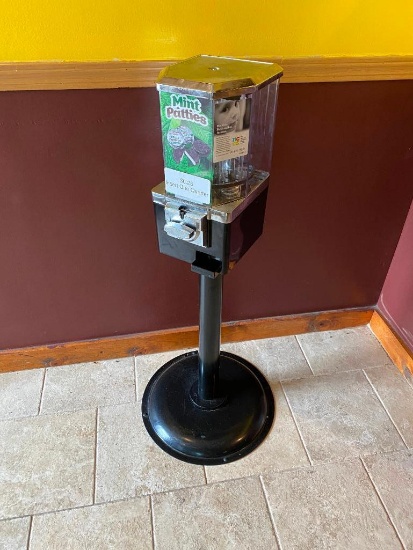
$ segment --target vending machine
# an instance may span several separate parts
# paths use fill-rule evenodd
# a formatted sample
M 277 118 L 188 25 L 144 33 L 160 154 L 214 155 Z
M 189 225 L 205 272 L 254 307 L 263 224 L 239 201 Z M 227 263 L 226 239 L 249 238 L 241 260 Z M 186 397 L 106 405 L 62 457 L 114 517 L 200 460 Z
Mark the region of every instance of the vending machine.
M 221 464 L 239 459 L 251 452 L 263 441 L 272 425 L 275 407 L 272 392 L 264 377 L 255 366 L 241 357 L 220 350 L 220 343 L 223 276 L 232 269 L 262 233 L 270 174 L 278 88 L 282 70 L 276 63 L 200 55 L 166 67 L 158 78 L 165 180 L 152 190 L 158 241 L 160 252 L 190 264 L 191 270 L 199 275 L 200 295 L 199 349 L 179 356 L 160 367 L 148 384 L 143 397 L 142 414 L 147 431 L 159 446 L 174 457 L 191 463 L 208 465 Z

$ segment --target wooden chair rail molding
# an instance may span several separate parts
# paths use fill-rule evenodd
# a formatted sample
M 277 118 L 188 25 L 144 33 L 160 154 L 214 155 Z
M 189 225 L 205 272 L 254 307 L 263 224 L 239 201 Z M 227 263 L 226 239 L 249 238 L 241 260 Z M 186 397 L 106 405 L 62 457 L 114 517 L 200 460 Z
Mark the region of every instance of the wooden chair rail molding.
M 197 347 L 198 343 L 198 328 L 193 326 L 184 328 L 83 341 L 0 351 L 0 372 L 16 371 L 26 369 L 39 368 L 93 361 Z M 222 339 L 223 343 L 291 335 L 312 332 L 340 329 L 368 324 L 374 311 L 368 308 L 361 308 L 292 315 L 224 323 L 222 327 Z
M 60 62 L 12 62 L 0 63 L 0 91 L 25 90 L 90 89 L 107 88 L 125 88 L 152 87 L 161 69 L 175 60 L 165 60 L 163 61 Z M 413 55 L 407 56 L 347 57 L 266 58 L 261 60 L 278 62 L 284 69 L 283 83 L 327 82 L 413 79 Z

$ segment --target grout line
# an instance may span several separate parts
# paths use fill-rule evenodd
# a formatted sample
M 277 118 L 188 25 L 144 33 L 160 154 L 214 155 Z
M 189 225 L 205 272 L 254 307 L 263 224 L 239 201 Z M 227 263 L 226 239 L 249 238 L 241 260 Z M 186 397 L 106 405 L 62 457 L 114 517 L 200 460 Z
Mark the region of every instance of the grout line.
M 18 422 L 36 418 L 42 415 L 42 418 L 55 416 L 56 417 L 71 415 L 76 415 L 74 414 L 90 411 L 94 411 L 97 407 L 89 406 L 90 407 L 72 409 L 66 410 L 60 410 L 52 411 L 38 415 L 39 414 L 12 417 L 0 419 L 0 423 L 13 422 Z M 135 402 L 124 402 L 113 404 L 100 406 L 100 408 L 104 408 L 119 407 L 125 405 L 135 405 Z
M 149 494 L 145 494 L 135 497 L 128 497 L 111 500 L 100 502 L 87 504 L 54 510 L 49 510 L 41 512 L 34 513 L 32 517 L 39 517 L 52 514 L 59 514 L 65 512 L 69 512 L 86 509 L 88 508 L 105 506 L 105 505 L 131 501 L 147 498 L 153 495 Z M 21 515 L 6 517 L 1 517 L 0 522 L 31 517 L 30 514 L 25 514 Z M 153 494 L 162 494 L 168 492 L 168 491 L 157 493 Z M 203 485 L 197 487 L 205 487 Z
M 156 546 L 155 535 L 154 513 L 153 504 L 153 500 L 152 495 L 149 496 L 150 504 L 150 508 L 151 524 L 152 544 L 152 546 L 153 550 L 155 550 Z
M 279 550 L 282 550 L 282 546 L 279 534 L 276 525 L 271 508 L 269 504 L 269 501 L 266 489 L 263 480 L 262 476 L 260 474 L 259 478 L 264 496 L 268 513 L 269 513 L 270 519 L 278 546 Z
M 96 408 L 95 434 L 95 438 L 94 461 L 93 483 L 92 496 L 92 500 L 93 504 L 96 504 L 96 500 L 97 478 L 97 459 L 98 437 L 98 430 L 99 412 L 99 408 Z
M 290 411 L 295 425 L 298 433 L 306 454 L 309 462 L 312 467 L 314 464 L 312 460 L 309 452 L 305 443 L 304 438 L 301 432 L 299 427 L 295 416 L 287 395 L 283 386 L 282 382 L 280 382 L 280 385 L 285 398 L 287 403 L 287 405 Z
M 294 337 L 309 367 L 312 374 L 315 375 L 315 374 L 312 368 L 309 360 L 296 334 Z
M 411 375 L 411 378 L 408 378 L 405 373 L 401 373 L 397 367 L 398 366 L 395 366 L 398 371 L 404 378 L 409 386 L 413 389 L 413 375 Z M 410 375 L 410 371 L 408 371 L 409 373 Z
M 33 516 L 30 516 L 29 530 L 28 534 L 27 545 L 27 550 L 29 550 L 31 544 L 32 530 L 33 520 Z
M 41 390 L 38 411 L 37 415 L 40 415 L 41 411 L 41 406 L 42 408 L 44 390 L 46 378 L 47 368 L 45 368 L 43 378 Z
M 371 475 L 362 457 L 359 458 L 365 471 L 382 506 L 387 516 L 389 521 L 393 528 L 401 544 L 403 549 L 406 550 L 406 548 L 394 522 L 393 521 L 389 512 Z
M 374 393 L 378 399 L 380 403 L 384 409 L 394 427 L 401 438 L 404 444 L 407 449 L 409 448 L 402 434 L 398 428 L 390 413 L 384 403 L 378 392 L 370 379 L 364 369 L 362 371 L 370 385 Z

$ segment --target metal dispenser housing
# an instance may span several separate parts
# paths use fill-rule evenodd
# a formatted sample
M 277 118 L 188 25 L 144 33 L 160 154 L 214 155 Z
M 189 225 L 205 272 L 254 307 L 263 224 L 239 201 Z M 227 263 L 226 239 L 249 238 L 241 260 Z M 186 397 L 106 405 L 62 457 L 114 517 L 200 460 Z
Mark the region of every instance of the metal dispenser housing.
M 237 263 L 262 233 L 272 157 L 272 145 L 279 80 L 283 69 L 273 63 L 200 55 L 167 67 L 161 74 L 157 83 L 160 98 L 165 180 L 152 190 L 160 252 L 189 263 L 192 270 L 200 275 L 200 327 L 199 350 L 182 355 L 165 364 L 153 377 L 145 390 L 142 406 L 143 420 L 150 435 L 160 447 L 176 458 L 198 464 L 220 464 L 238 459 L 252 451 L 267 435 L 274 417 L 274 403 L 271 389 L 262 374 L 250 363 L 241 357 L 220 351 L 220 338 L 223 276 Z

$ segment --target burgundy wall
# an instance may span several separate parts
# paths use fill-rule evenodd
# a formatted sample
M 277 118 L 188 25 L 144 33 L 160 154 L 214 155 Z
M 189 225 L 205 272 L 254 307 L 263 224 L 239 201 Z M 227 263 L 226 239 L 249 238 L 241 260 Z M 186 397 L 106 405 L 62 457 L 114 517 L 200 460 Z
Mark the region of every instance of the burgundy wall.
M 28 346 L 197 324 L 197 279 L 186 264 L 158 254 L 150 193 L 150 189 L 163 178 L 157 97 L 155 89 L 7 92 L 0 93 L 0 348 Z M 231 320 L 376 304 L 413 195 L 412 183 L 413 169 L 413 81 L 281 85 L 273 169 L 264 234 L 225 281 L 224 319 Z
M 381 294 L 378 306 L 380 311 L 409 346 L 413 352 L 413 202 L 392 262 Z M 411 150 L 413 157 L 413 146 Z

